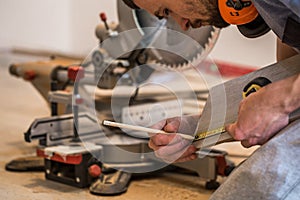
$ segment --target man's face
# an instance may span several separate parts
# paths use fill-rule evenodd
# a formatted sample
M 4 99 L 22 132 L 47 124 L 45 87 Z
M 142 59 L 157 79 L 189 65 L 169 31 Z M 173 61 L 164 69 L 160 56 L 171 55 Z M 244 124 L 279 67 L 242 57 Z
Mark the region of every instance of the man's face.
M 202 26 L 208 25 L 212 25 L 221 28 L 228 26 L 228 25 L 222 18 L 219 13 L 217 0 L 157 0 L 134 0 L 135 4 L 141 8 L 146 10 L 150 13 L 160 18 L 166 18 L 171 17 L 180 25 L 183 30 L 189 29 L 190 27 L 194 28 L 198 28 Z

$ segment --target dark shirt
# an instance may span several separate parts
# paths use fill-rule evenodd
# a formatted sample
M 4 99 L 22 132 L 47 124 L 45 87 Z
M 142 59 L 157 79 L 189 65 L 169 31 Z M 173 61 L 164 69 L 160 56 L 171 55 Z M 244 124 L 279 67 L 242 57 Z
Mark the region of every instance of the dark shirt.
M 262 17 L 268 25 L 272 30 L 279 38 L 283 42 L 293 47 L 300 52 L 300 0 L 252 0 L 256 8 Z

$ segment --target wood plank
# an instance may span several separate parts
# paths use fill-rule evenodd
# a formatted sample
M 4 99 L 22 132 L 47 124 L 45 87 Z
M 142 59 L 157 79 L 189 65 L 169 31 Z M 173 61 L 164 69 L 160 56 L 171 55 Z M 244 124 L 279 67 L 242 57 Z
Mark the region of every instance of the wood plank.
M 199 148 L 210 146 L 223 141 L 220 140 L 228 141 L 232 141 L 231 136 L 227 133 L 220 129 L 226 125 L 235 122 L 237 118 L 238 114 L 239 104 L 242 99 L 242 92 L 244 88 L 249 82 L 258 77 L 264 77 L 268 79 L 272 82 L 275 82 L 299 73 L 300 73 L 300 55 L 297 55 L 290 58 L 266 67 L 262 68 L 258 70 L 248 74 L 228 81 L 223 84 L 220 84 L 212 88 L 209 93 L 209 96 L 204 108 L 198 124 L 198 128 L 196 136 L 208 132 L 211 134 L 206 136 L 207 138 L 195 141 L 195 145 Z M 218 134 L 213 133 L 215 129 L 221 130 Z M 293 112 L 293 117 L 295 117 L 294 115 L 300 113 L 300 111 Z M 221 138 L 220 135 L 221 133 L 223 133 Z

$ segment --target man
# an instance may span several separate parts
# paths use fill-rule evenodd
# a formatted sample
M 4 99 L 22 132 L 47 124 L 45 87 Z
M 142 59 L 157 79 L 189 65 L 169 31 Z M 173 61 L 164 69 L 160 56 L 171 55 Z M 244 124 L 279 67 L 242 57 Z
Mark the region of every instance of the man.
M 299 156 L 300 150 L 300 125 L 299 120 L 288 126 L 289 114 L 300 107 L 300 74 L 296 75 L 268 85 L 256 92 L 251 94 L 240 103 L 238 117 L 235 123 L 227 125 L 226 129 L 233 138 L 240 141 L 244 147 L 250 147 L 254 145 L 262 145 L 259 149 L 230 175 L 224 184 L 213 194 L 212 199 L 300 199 L 300 173 L 298 169 L 300 162 Z M 230 24 L 237 25 L 241 33 L 247 37 L 256 37 L 267 32 L 269 28 L 278 36 L 277 54 L 278 60 L 284 59 L 300 52 L 300 1 L 292 0 L 268 0 L 262 1 L 258 0 L 246 1 L 214 0 L 124 0 L 126 4 L 135 9 L 141 8 L 160 18 L 174 18 L 183 30 L 209 25 L 213 25 L 220 28 L 226 27 Z M 175 134 L 166 135 L 156 134 L 150 138 L 149 145 L 155 151 L 157 156 L 167 161 L 183 162 L 195 159 L 197 149 Z M 168 132 L 184 132 L 185 127 L 191 126 L 194 120 L 174 118 L 165 120 L 155 125 L 155 128 L 161 128 Z

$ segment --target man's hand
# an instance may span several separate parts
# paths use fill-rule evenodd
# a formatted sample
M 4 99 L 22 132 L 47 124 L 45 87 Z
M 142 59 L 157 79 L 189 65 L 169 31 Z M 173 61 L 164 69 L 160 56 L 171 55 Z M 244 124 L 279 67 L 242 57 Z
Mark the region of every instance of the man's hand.
M 285 111 L 284 105 L 280 99 L 284 99 L 284 92 L 280 91 L 277 84 L 271 84 L 256 92 L 251 94 L 246 98 L 241 101 L 239 108 L 238 118 L 236 122 L 227 126 L 226 129 L 233 137 L 235 140 L 239 140 L 244 147 L 250 147 L 254 145 L 261 145 L 265 143 L 272 137 L 280 130 L 288 124 L 289 120 L 289 113 Z
M 191 160 L 196 159 L 197 155 L 194 153 L 197 151 L 196 147 L 192 145 L 190 140 L 183 139 L 180 135 L 176 135 L 175 133 L 183 133 L 187 134 L 194 135 L 197 128 L 198 118 L 200 117 L 194 116 L 189 116 L 185 117 L 177 117 L 163 120 L 151 127 L 157 129 L 161 129 L 165 131 L 170 133 L 169 135 L 161 134 L 156 134 L 151 136 L 149 142 L 149 147 L 153 149 L 156 156 L 160 158 L 169 163 L 190 161 Z

